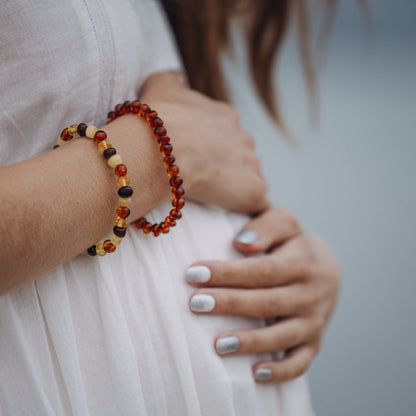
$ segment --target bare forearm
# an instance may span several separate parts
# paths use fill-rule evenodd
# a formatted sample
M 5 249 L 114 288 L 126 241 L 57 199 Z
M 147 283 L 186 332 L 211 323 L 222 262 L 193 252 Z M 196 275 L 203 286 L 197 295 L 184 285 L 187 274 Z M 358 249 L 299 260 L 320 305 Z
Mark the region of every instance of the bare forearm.
M 4 245 L 0 253 L 0 294 L 6 293 L 64 262 L 109 234 L 113 226 L 117 204 L 117 185 L 113 170 L 108 167 L 94 145 L 89 141 L 81 139 L 41 156 L 16 164 L 0 168 L 0 235 Z M 123 158 L 135 192 L 132 199 L 130 220 L 134 220 L 169 198 L 168 182 L 161 161 L 161 156 L 154 142 L 150 129 L 140 120 L 133 116 L 124 116 L 104 128 L 109 138 Z

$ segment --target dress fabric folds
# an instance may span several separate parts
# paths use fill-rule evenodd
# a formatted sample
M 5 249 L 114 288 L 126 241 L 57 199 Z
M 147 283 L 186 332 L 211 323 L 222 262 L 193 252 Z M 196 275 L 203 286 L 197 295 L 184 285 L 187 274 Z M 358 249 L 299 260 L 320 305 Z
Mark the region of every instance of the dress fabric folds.
M 260 385 L 254 381 L 251 370 L 253 363 L 271 358 L 270 353 L 233 357 L 219 357 L 214 350 L 214 339 L 220 332 L 231 329 L 255 328 L 265 325 L 262 320 L 225 316 L 196 316 L 189 311 L 188 300 L 194 289 L 185 283 L 184 271 L 192 262 L 203 259 L 231 259 L 240 256 L 232 248 L 232 239 L 247 220 L 246 216 L 229 213 L 219 208 L 187 203 L 180 223 L 168 234 L 156 239 L 131 229 L 119 250 L 102 258 L 78 256 L 19 289 L 0 297 L 0 415 L 48 415 L 233 416 L 269 415 L 284 416 L 312 416 L 306 377 L 301 377 L 291 382 L 278 385 Z M 63 127 L 80 121 L 103 126 L 108 110 L 118 103 L 138 96 L 143 81 L 153 72 L 182 69 L 176 49 L 159 4 L 153 0 L 42 0 L 36 1 L 15 0 L 0 2 L 0 165 L 8 165 L 49 151 Z M 170 208 L 168 203 L 148 213 L 150 221 L 159 221 Z

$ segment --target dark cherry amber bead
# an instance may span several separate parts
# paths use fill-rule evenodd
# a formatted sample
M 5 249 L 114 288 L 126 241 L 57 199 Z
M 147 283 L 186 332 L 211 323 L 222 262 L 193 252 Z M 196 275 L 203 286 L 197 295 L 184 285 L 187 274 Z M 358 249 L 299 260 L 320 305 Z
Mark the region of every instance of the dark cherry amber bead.
M 164 126 L 161 126 L 154 128 L 154 135 L 157 137 L 165 136 L 167 132 L 166 128 Z
M 114 234 L 119 237 L 121 238 L 125 237 L 127 229 L 126 227 L 122 227 L 114 226 L 113 229 Z
M 186 202 L 182 199 L 177 199 L 175 198 L 172 202 L 172 204 L 178 211 L 184 207 L 185 203 Z
M 116 116 L 115 112 L 114 111 L 110 111 L 107 116 L 109 122 L 114 120 Z
M 176 209 L 172 209 L 170 212 L 170 217 L 176 220 L 176 219 L 180 219 L 182 217 L 182 213 L 179 211 L 174 210 Z
M 61 139 L 65 141 L 68 141 L 73 137 L 69 134 L 68 129 L 68 128 L 65 128 L 61 133 Z
M 107 134 L 103 131 L 98 129 L 94 136 L 94 142 L 98 144 L 100 142 L 107 139 Z
M 91 256 L 95 256 L 97 255 L 96 250 L 96 246 L 94 245 L 90 247 L 87 250 L 88 254 Z
M 168 166 L 167 171 L 168 175 L 171 176 L 178 176 L 179 172 L 179 168 L 175 165 L 171 166 Z
M 61 147 L 57 144 L 58 145 L 53 146 L 53 150 L 54 149 Z
M 134 222 L 134 225 L 136 229 L 141 229 L 145 226 L 146 222 L 146 219 L 143 217 L 140 218 Z
M 118 195 L 123 198 L 128 198 L 132 196 L 133 192 L 133 191 L 132 187 L 128 186 L 123 186 L 125 187 L 120 187 L 118 190 Z
M 148 112 L 147 112 L 145 116 L 146 121 L 149 122 L 155 118 L 157 118 L 157 114 L 158 115 L 156 111 L 152 110 Z
M 81 124 L 78 124 L 78 129 L 77 127 L 78 135 L 82 137 L 85 136 L 87 127 L 88 127 L 87 124 L 83 123 L 79 123 Z
M 111 147 L 104 150 L 103 155 L 105 159 L 109 159 L 109 158 L 117 153 L 116 149 L 112 147 Z
M 160 146 L 166 144 L 170 142 L 170 137 L 166 136 L 162 136 L 157 139 L 157 142 Z
M 116 211 L 117 215 L 121 218 L 125 219 L 126 218 L 130 215 L 130 209 L 127 207 L 119 206 Z
M 151 108 L 146 104 L 140 104 L 138 114 L 139 116 L 144 117 L 147 112 L 151 111 Z
M 169 182 L 171 186 L 176 188 L 181 186 L 183 182 L 183 180 L 182 178 L 178 176 L 173 176 L 175 177 L 171 177 Z
M 163 160 L 163 162 L 166 166 L 170 166 L 174 164 L 176 159 L 175 158 L 173 155 L 166 155 Z
M 152 119 L 150 123 L 150 126 L 154 128 L 158 127 L 163 126 L 163 120 L 158 117 L 156 117 Z M 150 114 L 149 112 L 148 114 Z
M 115 172 L 117 176 L 125 176 L 127 173 L 127 167 L 123 164 L 119 164 L 121 165 L 117 165 L 115 169 Z
M 114 112 L 117 114 L 115 115 L 120 115 L 120 113 L 122 108 L 122 104 L 117 104 L 114 110 Z
M 115 251 L 116 250 L 116 246 L 109 240 L 106 240 L 103 244 L 104 249 L 107 253 L 111 253 Z
M 130 103 L 130 112 L 137 114 L 139 110 L 140 102 L 139 100 L 135 100 Z
M 161 145 L 160 150 L 161 153 L 165 155 L 170 155 L 173 149 L 173 147 L 170 143 L 166 143 L 166 144 Z
M 185 193 L 184 189 L 181 187 L 176 188 L 172 189 L 172 195 L 178 199 L 182 197 Z
M 126 101 L 122 104 L 121 111 L 124 114 L 130 111 L 130 101 Z

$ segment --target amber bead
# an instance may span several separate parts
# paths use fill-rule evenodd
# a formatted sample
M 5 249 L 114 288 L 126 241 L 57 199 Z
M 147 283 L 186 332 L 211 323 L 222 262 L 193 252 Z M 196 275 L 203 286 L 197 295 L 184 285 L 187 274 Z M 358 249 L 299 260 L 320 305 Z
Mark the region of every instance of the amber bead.
M 173 176 L 175 177 L 171 177 L 169 182 L 171 186 L 177 188 L 181 186 L 183 182 L 183 180 L 182 178 L 178 176 Z
M 97 130 L 97 131 L 94 136 L 94 142 L 98 144 L 100 142 L 107 139 L 107 133 L 102 130 Z
M 166 166 L 170 166 L 174 164 L 176 159 L 175 158 L 173 155 L 167 155 L 163 158 L 163 162 Z
M 170 212 L 170 217 L 176 220 L 176 219 L 180 219 L 182 217 L 182 213 L 179 211 L 174 210 L 176 209 L 172 209 Z
M 88 127 L 87 124 L 83 123 L 79 123 L 81 124 L 78 124 L 78 129 L 77 127 L 78 135 L 82 137 L 83 136 L 85 136 L 87 127 Z
M 60 136 L 63 141 L 67 141 L 71 140 L 72 136 L 69 134 L 68 129 L 69 128 L 66 128 L 62 131 Z
M 139 100 L 135 100 L 130 103 L 130 112 L 137 114 L 139 110 L 140 102 Z
M 73 137 L 78 135 L 78 125 L 75 124 L 68 127 L 68 133 Z
M 118 190 L 118 195 L 123 198 L 127 198 L 131 197 L 133 193 L 133 189 L 129 186 L 123 186 L 125 187 L 120 187 Z
M 120 115 L 121 110 L 122 106 L 122 104 L 117 104 L 114 111 L 116 115 Z
M 125 228 L 127 227 L 118 227 L 117 225 L 113 227 L 113 232 L 116 236 L 121 238 L 125 237 L 127 229 Z
M 129 112 L 130 108 L 130 101 L 125 101 L 122 105 L 121 109 L 121 113 L 125 114 L 125 113 Z
M 157 142 L 160 146 L 166 144 L 170 142 L 170 137 L 166 136 L 162 136 L 157 139 Z
M 122 176 L 118 178 L 117 182 L 118 186 L 122 187 L 124 186 L 128 186 L 130 183 L 130 178 L 127 176 Z
M 175 165 L 171 166 L 168 166 L 167 171 L 168 175 L 171 176 L 178 176 L 179 172 L 179 168 Z
M 60 136 L 57 140 L 57 144 L 58 146 L 62 146 L 66 144 L 66 141 L 62 140 L 62 139 Z
M 107 116 L 109 122 L 114 120 L 116 116 L 115 112 L 114 111 L 110 111 Z
M 139 219 L 135 221 L 134 226 L 136 229 L 140 229 L 144 227 L 147 221 L 146 220 L 144 217 L 143 217 L 139 218 Z
M 92 246 L 87 249 L 87 253 L 91 256 L 96 256 L 97 254 L 96 250 L 96 246 L 94 245 Z
M 127 218 L 130 214 L 130 208 L 121 206 L 117 208 L 116 212 L 119 217 L 123 219 Z
M 161 145 L 160 150 L 161 153 L 165 155 L 170 155 L 173 149 L 173 147 L 170 143 L 166 143 L 166 144 Z
M 152 119 L 150 123 L 150 126 L 153 128 L 159 127 L 163 126 L 163 120 L 158 117 L 156 117 Z M 148 114 L 150 114 L 149 112 Z
M 167 217 L 165 221 L 168 226 L 173 227 L 176 225 L 176 221 L 173 218 Z
M 104 248 L 102 243 L 98 243 L 96 246 L 96 252 L 98 256 L 103 256 L 107 253 L 106 252 Z
M 157 118 L 157 114 L 158 115 L 156 111 L 152 110 L 148 112 L 147 112 L 145 116 L 146 121 L 149 122 L 154 119 Z
M 87 138 L 93 139 L 98 129 L 94 126 L 87 126 L 85 134 Z
M 162 224 L 161 222 L 161 226 L 160 228 L 162 233 L 168 233 L 169 231 L 169 227 L 164 221 Z
M 111 155 L 107 160 L 108 167 L 109 166 L 115 168 L 121 164 L 122 164 L 122 159 L 121 155 L 120 155 L 116 153 L 116 154 Z
M 173 196 L 177 198 L 177 199 L 182 197 L 183 196 L 185 192 L 183 188 L 181 187 L 176 188 L 172 189 L 172 192 L 171 192 Z
M 115 251 L 116 250 L 116 246 L 109 240 L 107 240 L 103 243 L 103 247 L 104 249 L 107 253 L 111 253 Z
M 154 135 L 157 137 L 165 136 L 167 132 L 166 128 L 164 126 L 161 126 L 154 128 Z
M 123 239 L 119 237 L 114 234 L 110 237 L 110 241 L 116 246 L 120 244 L 121 244 L 122 240 Z
M 140 104 L 138 114 L 139 116 L 144 117 L 147 112 L 151 111 L 151 108 L 146 104 Z
M 118 217 L 115 221 L 116 226 L 121 227 L 119 228 L 123 228 L 127 226 L 127 221 L 125 219 Z
M 107 159 L 108 159 L 113 156 L 117 153 L 116 149 L 112 147 L 108 147 L 110 148 L 105 149 L 103 153 L 104 158 Z
M 117 176 L 122 177 L 120 176 L 125 176 L 127 173 L 127 168 L 124 164 L 120 164 L 115 167 L 115 172 Z
M 175 210 L 179 210 L 183 208 L 185 204 L 185 201 L 182 199 L 176 199 L 176 198 L 172 201 L 172 205 L 177 209 Z
M 131 198 L 119 198 L 118 202 L 119 206 L 127 207 L 131 202 Z
M 151 232 L 152 230 L 152 224 L 148 222 L 146 222 L 144 226 L 142 228 L 143 232 L 147 234 Z

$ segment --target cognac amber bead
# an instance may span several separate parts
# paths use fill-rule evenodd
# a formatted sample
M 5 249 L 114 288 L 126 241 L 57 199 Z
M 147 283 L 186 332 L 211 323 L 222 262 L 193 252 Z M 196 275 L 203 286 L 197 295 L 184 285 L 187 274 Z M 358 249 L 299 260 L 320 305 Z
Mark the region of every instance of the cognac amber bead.
M 160 126 L 153 129 L 155 137 L 157 138 L 163 136 L 165 136 L 167 132 L 166 128 L 162 126 Z
M 146 220 L 144 217 L 143 217 L 139 218 L 139 219 L 135 221 L 134 226 L 137 229 L 142 229 L 145 225 L 147 221 Z
M 116 115 L 114 111 L 110 111 L 107 116 L 109 122 L 113 121 L 115 119 Z
M 172 189 L 172 192 L 171 192 L 173 196 L 177 198 L 177 199 L 182 197 L 183 196 L 185 192 L 183 188 L 181 187 L 177 188 Z
M 111 253 L 115 251 L 116 250 L 116 246 L 109 240 L 107 240 L 103 243 L 103 247 L 104 249 L 107 253 Z
M 157 117 L 157 115 L 158 115 L 156 111 L 152 110 L 148 112 L 147 112 L 145 116 L 145 120 L 148 122 L 149 122 Z
M 130 214 L 130 208 L 121 206 L 117 208 L 116 212 L 119 217 L 123 219 L 127 218 Z
M 63 141 L 67 141 L 71 140 L 72 136 L 69 134 L 68 129 L 69 128 L 66 128 L 62 131 L 60 136 Z
M 113 146 L 111 144 L 108 140 L 101 141 L 103 142 L 98 143 L 97 147 L 101 153 L 102 153 L 107 149 Z
M 122 104 L 117 104 L 114 111 L 117 116 L 120 115 L 121 110 L 122 106 Z
M 127 173 L 127 167 L 123 164 L 119 164 L 119 165 L 115 167 L 115 172 L 117 176 L 122 177 L 120 176 L 125 176 Z
M 73 137 L 78 135 L 78 125 L 75 124 L 68 127 L 68 133 Z
M 162 223 L 160 228 L 162 233 L 168 233 L 169 231 L 169 226 L 164 222 Z
M 144 233 L 148 234 L 149 233 L 152 231 L 152 224 L 148 222 L 146 222 L 146 223 L 143 227 L 142 229 Z
M 182 213 L 179 211 L 174 210 L 176 209 L 172 209 L 170 212 L 170 217 L 176 220 L 180 219 L 182 217 Z
M 146 104 L 140 104 L 138 114 L 139 116 L 144 117 L 147 112 L 151 111 L 151 108 Z
M 116 226 L 121 227 L 119 228 L 123 228 L 127 226 L 127 221 L 125 219 L 118 217 L 115 221 Z
M 163 158 L 163 162 L 166 166 L 170 166 L 174 164 L 176 159 L 175 158 L 173 155 L 167 155 Z
M 163 120 L 158 117 L 156 117 L 152 119 L 150 123 L 150 126 L 153 128 L 159 127 L 163 126 Z M 150 114 L 149 112 L 148 114 Z
M 94 142 L 97 144 L 102 141 L 107 139 L 107 133 L 102 130 L 97 130 L 97 131 L 94 136 Z
M 113 156 L 117 153 L 116 149 L 112 147 L 108 147 L 110 148 L 105 149 L 103 153 L 104 158 L 107 159 L 108 159 Z
M 130 183 L 130 178 L 127 176 L 122 176 L 118 178 L 117 182 L 118 186 L 122 187 L 124 186 L 128 186 Z
M 162 136 L 157 139 L 157 142 L 160 146 L 166 144 L 170 142 L 170 137 L 166 136 Z
M 185 203 L 186 202 L 182 199 L 177 199 L 175 198 L 172 202 L 172 204 L 178 211 L 184 207 Z
M 171 176 L 178 176 L 179 172 L 179 168 L 175 165 L 171 166 L 168 166 L 167 171 L 168 175 Z
M 172 218 L 168 217 L 167 218 L 165 221 L 168 226 L 173 227 L 176 225 L 176 221 Z
M 139 100 L 135 100 L 130 103 L 130 112 L 135 113 L 133 114 L 137 114 L 139 110 L 140 102 Z
M 128 198 L 132 196 L 133 194 L 133 189 L 129 186 L 123 186 L 125 187 L 120 187 L 118 190 L 118 195 L 123 198 Z
M 126 101 L 122 104 L 121 111 L 122 114 L 127 114 L 125 113 L 129 112 L 130 108 L 130 101 Z
M 178 176 L 173 176 L 175 177 L 171 177 L 169 182 L 172 187 L 176 188 L 181 186 L 183 182 L 183 180 L 182 178 Z
M 98 256 L 103 256 L 107 253 L 106 252 L 104 248 L 102 243 L 98 243 L 96 246 L 96 252 Z
M 167 144 L 163 144 L 160 148 L 160 152 L 165 155 L 170 155 L 173 149 L 173 146 L 169 143 L 165 143 Z
M 83 123 L 79 123 L 77 129 L 78 135 L 82 137 L 85 136 L 86 132 L 86 128 L 88 127 L 87 124 Z
M 113 232 L 117 237 L 124 238 L 126 234 L 127 229 L 125 228 L 127 227 L 122 227 L 114 226 L 113 228 Z

